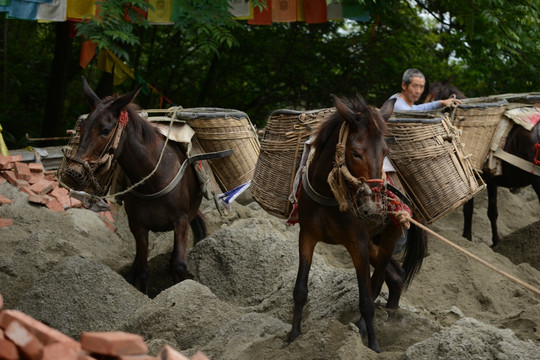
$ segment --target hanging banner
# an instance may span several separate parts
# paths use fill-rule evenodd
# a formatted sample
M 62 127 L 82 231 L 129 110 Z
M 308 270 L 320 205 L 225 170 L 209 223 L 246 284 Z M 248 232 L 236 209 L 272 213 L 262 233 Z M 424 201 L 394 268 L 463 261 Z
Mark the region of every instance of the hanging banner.
M 267 1 L 267 9 L 262 8 L 262 12 L 259 7 L 254 8 L 253 11 L 253 18 L 249 20 L 248 19 L 248 24 L 253 25 L 271 25 L 272 21 L 272 1 L 268 0 Z
M 343 20 L 343 10 L 341 1 L 336 0 L 332 0 L 332 2 L 331 3 L 327 5 L 327 20 Z
M 67 0 L 54 0 L 50 3 L 44 3 L 39 5 L 37 16 L 38 21 L 47 21 L 61 22 L 66 21 L 67 17 L 66 18 L 67 8 Z
M 69 0 L 67 3 L 67 19 L 72 21 L 79 22 L 86 16 L 95 15 L 96 13 L 96 6 L 94 0 Z
M 293 22 L 297 21 L 297 0 L 272 0 L 272 22 Z
M 303 0 L 304 15 L 306 23 L 323 23 L 327 21 L 327 7 L 326 0 Z
M 247 20 L 253 18 L 253 9 L 251 1 L 239 0 L 229 0 L 229 7 L 230 7 L 229 11 L 235 19 L 240 20 Z
M 174 23 L 171 21 L 172 11 L 172 0 L 149 0 L 149 4 L 153 6 L 154 10 L 149 10 L 147 19 L 150 24 L 157 25 L 170 25 Z

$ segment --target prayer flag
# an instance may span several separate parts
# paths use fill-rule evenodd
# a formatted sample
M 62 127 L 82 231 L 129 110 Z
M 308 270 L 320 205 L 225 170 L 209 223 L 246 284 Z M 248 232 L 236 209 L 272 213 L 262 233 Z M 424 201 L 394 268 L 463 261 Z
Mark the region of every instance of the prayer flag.
M 253 18 L 249 20 L 248 19 L 248 24 L 253 25 L 271 25 L 272 21 L 272 2 L 271 0 L 267 0 L 266 5 L 267 3 L 267 9 L 262 8 L 262 12 L 259 7 L 254 8 L 253 11 Z
M 148 16 L 147 20 L 152 24 L 157 25 L 163 25 L 174 24 L 171 20 L 172 10 L 172 0 L 149 0 L 149 4 L 153 6 L 154 10 L 148 10 Z
M 44 3 L 39 5 L 37 16 L 37 21 L 52 21 L 61 22 L 66 21 L 67 4 L 67 0 L 54 0 L 50 3 Z
M 272 22 L 295 22 L 297 19 L 297 0 L 272 0 Z
M 96 49 L 97 44 L 91 41 L 84 41 L 81 45 L 80 59 L 79 64 L 82 68 L 86 68 L 95 55 Z
M 8 18 L 12 18 L 28 20 L 36 20 L 37 12 L 40 3 L 17 0 L 11 0 L 9 7 Z
M 305 21 L 307 23 L 322 23 L 327 21 L 327 9 L 326 0 L 304 0 L 303 2 Z
M 67 19 L 72 21 L 76 21 L 80 22 L 85 16 L 95 15 L 96 11 L 95 0 L 69 0 L 67 4 Z
M 230 12 L 234 17 L 235 19 L 240 20 L 247 20 L 253 18 L 253 9 L 251 1 L 241 0 L 229 0 Z
M 332 2 L 331 3 L 327 5 L 327 20 L 342 20 L 343 18 L 343 10 L 341 1 L 338 2 L 337 0 L 332 0 Z
M 114 78 L 113 83 L 114 86 L 118 85 L 124 82 L 128 76 L 129 77 L 134 78 L 134 70 L 125 64 L 117 57 L 113 53 L 108 50 L 104 50 L 100 51 L 98 55 L 98 69 L 112 74 Z
M 305 0 L 297 0 L 297 21 L 305 21 L 304 1 Z

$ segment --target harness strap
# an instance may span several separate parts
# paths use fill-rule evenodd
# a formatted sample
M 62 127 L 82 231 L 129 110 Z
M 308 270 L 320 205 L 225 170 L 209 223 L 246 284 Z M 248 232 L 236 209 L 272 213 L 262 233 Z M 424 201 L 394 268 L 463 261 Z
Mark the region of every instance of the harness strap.
M 302 180 L 303 188 L 308 196 L 314 201 L 321 205 L 328 206 L 338 206 L 339 202 L 334 198 L 324 196 L 315 191 L 311 185 L 309 181 L 308 174 L 308 167 L 306 166 L 302 174 Z
M 527 172 L 540 177 L 540 166 L 536 165 L 531 162 L 509 153 L 505 151 L 500 148 L 498 148 L 493 155 L 498 158 L 507 162 Z
M 150 194 L 144 194 L 139 192 L 134 189 L 131 190 L 134 196 L 140 199 L 149 200 L 157 199 L 166 195 L 174 189 L 178 185 L 181 180 L 186 169 L 188 164 L 190 165 L 196 161 L 221 158 L 229 156 L 233 153 L 232 149 L 222 151 L 195 155 L 186 159 L 183 163 L 174 179 L 164 188 L 156 193 Z M 129 179 L 126 178 L 129 187 L 130 186 Z

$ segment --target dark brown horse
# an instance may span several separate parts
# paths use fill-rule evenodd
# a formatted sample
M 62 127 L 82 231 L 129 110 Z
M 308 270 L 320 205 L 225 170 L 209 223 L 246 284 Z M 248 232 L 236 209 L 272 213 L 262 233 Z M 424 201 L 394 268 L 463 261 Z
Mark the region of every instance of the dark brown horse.
M 492 233 L 492 247 L 496 246 L 500 240 L 497 227 L 498 210 L 497 205 L 497 187 L 514 188 L 519 188 L 531 185 L 536 193 L 540 202 L 540 176 L 531 173 L 523 170 L 505 161 L 502 161 L 502 174 L 495 176 L 491 175 L 488 170 L 483 172 L 482 177 L 487 185 L 488 195 L 488 208 L 487 213 L 490 221 Z M 537 123 L 531 131 L 527 130 L 521 126 L 513 126 L 507 137 L 503 150 L 508 153 L 523 159 L 529 162 L 531 166 L 538 160 L 537 153 L 535 146 L 540 142 L 540 127 Z M 459 98 L 465 98 L 465 95 L 456 88 L 443 83 L 433 83 L 430 87 L 430 92 L 433 96 L 433 100 L 445 99 L 454 94 Z M 472 220 L 474 208 L 474 197 L 463 205 L 464 223 L 463 236 L 469 240 L 472 240 Z
M 397 308 L 402 291 L 420 268 L 426 249 L 426 234 L 414 225 L 410 228 L 403 268 L 392 258 L 395 245 L 402 233 L 401 225 L 386 210 L 383 199 L 386 194 L 382 168 L 384 156 L 389 152 L 385 140 L 386 122 L 393 109 L 394 101 L 386 103 L 380 112 L 375 108 L 367 105 L 361 97 L 353 100 L 335 98 L 336 113 L 319 128 L 314 146 L 315 152 L 304 173 L 298 203 L 300 229 L 299 240 L 299 265 L 294 294 L 294 311 L 292 329 L 289 335 L 289 344 L 301 334 L 302 312 L 308 296 L 308 277 L 315 247 L 318 242 L 343 245 L 352 257 L 357 276 L 359 291 L 359 303 L 361 318 L 358 324 L 362 335 L 367 334 L 369 348 L 380 353 L 380 348 L 374 332 L 375 301 L 385 280 L 389 286 L 388 308 Z M 370 277 L 370 263 L 375 269 Z
M 147 278 L 148 274 L 148 239 L 149 231 L 161 232 L 174 230 L 174 245 L 170 262 L 175 283 L 185 279 L 187 274 L 186 253 L 189 225 L 193 231 L 195 243 L 206 236 L 206 225 L 199 208 L 202 198 L 199 182 L 194 170 L 186 160 L 186 156 L 178 143 L 169 140 L 161 153 L 167 139 L 158 132 L 157 128 L 138 114 L 136 105 L 132 103 L 138 91 L 134 91 L 119 97 L 107 97 L 101 100 L 83 78 L 84 93 L 92 110 L 80 124 L 80 143 L 76 156 L 68 161 L 67 182 L 74 188 L 78 186 L 82 189 L 80 178 L 91 178 L 102 171 L 99 167 L 107 165 L 101 159 L 107 155 L 113 155 L 131 184 L 135 184 L 155 170 L 153 175 L 125 195 L 124 204 L 130 229 L 136 241 L 136 252 L 135 259 L 127 277 L 128 281 L 146 294 L 148 290 Z

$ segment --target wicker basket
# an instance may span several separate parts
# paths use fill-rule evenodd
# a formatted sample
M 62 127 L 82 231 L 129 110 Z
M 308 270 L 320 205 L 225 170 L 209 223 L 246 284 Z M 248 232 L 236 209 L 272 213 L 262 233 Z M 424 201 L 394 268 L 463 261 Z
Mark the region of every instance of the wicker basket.
M 481 171 L 488 155 L 493 136 L 502 117 L 506 109 L 508 102 L 504 99 L 494 98 L 476 98 L 464 99 L 461 104 L 457 107 L 452 119 L 452 124 L 462 131 L 461 140 L 466 155 L 471 154 L 471 162 L 474 168 Z
M 429 224 L 441 218 L 467 201 L 486 186 L 472 166 L 469 159 L 463 156 L 463 151 L 460 143 L 457 129 L 451 125 L 450 120 L 441 114 L 425 112 L 394 113 L 388 122 L 389 132 L 388 144 L 390 148 L 389 157 L 403 185 L 417 208 Z
M 289 196 L 292 190 L 295 176 L 300 164 L 304 148 L 304 144 L 317 129 L 321 123 L 327 119 L 335 112 L 335 108 L 329 108 L 304 112 L 284 109 L 274 111 L 269 117 L 261 141 L 261 152 L 256 166 L 251 188 L 252 196 L 261 207 L 270 214 L 280 218 L 287 218 L 292 208 L 289 200 Z
M 227 191 L 234 189 L 248 182 L 252 179 L 260 148 L 256 132 L 247 115 L 243 112 L 237 110 L 217 108 L 178 108 L 176 112 L 176 117 L 185 121 L 195 130 L 194 141 L 206 152 L 215 152 L 232 149 L 234 154 L 224 158 L 208 160 L 216 178 L 222 190 Z

